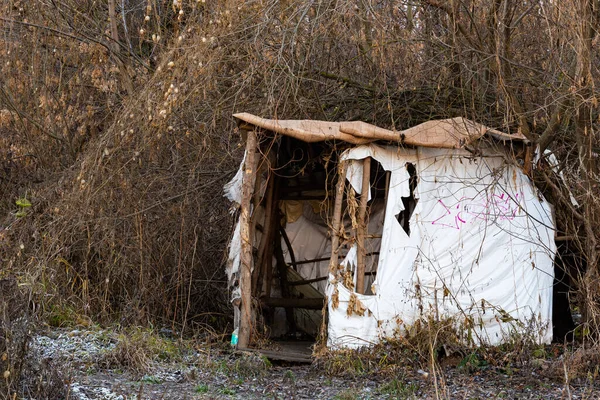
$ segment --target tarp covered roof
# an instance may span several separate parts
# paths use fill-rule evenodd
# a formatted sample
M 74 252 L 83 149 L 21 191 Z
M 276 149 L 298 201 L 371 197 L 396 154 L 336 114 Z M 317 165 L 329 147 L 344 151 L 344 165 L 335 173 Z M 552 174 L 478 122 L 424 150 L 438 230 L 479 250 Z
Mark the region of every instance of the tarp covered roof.
M 379 140 L 397 142 L 407 145 L 437 148 L 461 148 L 487 135 L 502 141 L 524 141 L 527 139 L 521 134 L 507 134 L 472 121 L 462 117 L 448 119 L 428 121 L 405 130 L 398 131 L 390 130 L 360 121 L 334 122 L 311 120 L 288 120 L 266 119 L 247 113 L 237 113 L 234 117 L 255 126 L 307 142 L 317 142 L 331 140 L 341 140 L 353 144 L 365 144 Z

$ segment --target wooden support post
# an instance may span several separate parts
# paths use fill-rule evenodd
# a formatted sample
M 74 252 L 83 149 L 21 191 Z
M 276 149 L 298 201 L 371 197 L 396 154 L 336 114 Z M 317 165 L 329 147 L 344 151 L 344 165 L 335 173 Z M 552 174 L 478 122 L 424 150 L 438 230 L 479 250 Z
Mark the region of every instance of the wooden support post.
M 256 212 L 262 200 L 260 190 L 264 180 L 263 174 L 263 169 L 265 165 L 263 161 L 260 156 L 258 156 L 254 186 L 252 196 L 253 212 L 251 216 L 251 242 L 254 246 L 256 241 L 255 237 L 255 233 L 256 227 L 258 223 L 258 217 L 260 213 Z M 263 225 L 263 234 L 266 229 Z
M 530 144 L 532 143 L 527 143 L 525 149 L 525 156 L 523 168 L 523 173 L 530 177 L 531 177 L 533 166 L 533 154 L 534 150 L 532 145 Z
M 268 298 L 272 295 L 273 269 L 273 257 L 275 250 L 275 244 L 274 242 L 277 235 L 276 233 L 280 224 L 279 200 L 280 198 L 280 186 L 279 177 L 274 173 L 272 177 L 273 181 L 273 192 L 271 224 L 270 230 L 271 234 L 264 256 L 265 264 L 264 268 L 265 290 L 265 294 Z
M 338 181 L 336 186 L 336 190 L 334 202 L 334 209 L 332 219 L 331 244 L 332 253 L 330 258 L 329 269 L 330 273 L 336 275 L 337 268 L 339 264 L 338 256 L 339 250 L 341 232 L 340 232 L 342 224 L 341 217 L 342 219 L 342 206 L 345 188 L 347 166 L 347 162 L 343 161 L 339 164 L 338 177 Z
M 356 292 L 363 294 L 365 290 L 364 286 L 366 255 L 365 238 L 367 234 L 366 212 L 370 189 L 370 181 L 371 159 L 372 158 L 368 157 L 363 160 L 363 167 L 362 188 L 358 213 L 357 242 L 358 252 L 357 256 L 356 285 Z
M 266 178 L 263 175 L 266 164 L 265 160 L 257 154 L 257 158 L 256 175 L 252 197 L 253 213 L 252 211 L 250 226 L 250 242 L 253 246 L 253 265 L 251 281 L 252 283 L 252 296 L 256 297 L 256 292 L 258 288 L 256 287 L 258 274 L 260 273 L 261 264 L 260 247 L 268 234 L 268 227 L 264 220 L 263 222 L 263 226 L 260 227 L 261 237 L 261 242 L 257 244 L 257 238 L 256 233 L 260 225 L 258 219 L 260 215 L 259 209 L 260 205 L 263 201 L 261 197 L 261 187 L 264 181 L 269 179 L 268 174 Z M 254 252 L 255 246 L 258 246 L 258 255 Z M 268 193 L 264 192 L 264 196 L 268 196 Z M 256 145 L 260 148 L 260 143 Z
M 267 180 L 265 212 L 265 216 L 263 233 L 261 239 L 258 250 L 257 258 L 259 265 L 255 266 L 252 277 L 253 293 L 257 297 L 261 295 L 263 277 L 265 273 L 265 269 L 266 259 L 269 247 L 269 243 L 272 241 L 273 235 L 273 205 L 274 179 L 273 172 L 269 170 Z M 267 257 L 271 257 L 270 253 Z
M 264 279 L 262 276 L 259 278 L 259 282 L 263 288 L 262 280 L 265 279 L 264 287 L 264 291 L 266 296 L 271 296 L 272 289 L 273 271 L 273 264 L 274 242 L 273 243 L 274 232 L 271 236 L 270 244 L 268 244 L 266 252 L 264 257 L 265 261 L 264 268 Z M 275 214 L 274 219 L 278 216 Z
M 242 196 L 240 208 L 240 233 L 241 239 L 240 270 L 241 308 L 241 314 L 238 337 L 238 347 L 243 348 L 248 347 L 251 335 L 253 314 L 252 307 L 252 288 L 253 244 L 251 241 L 251 217 L 250 213 L 252 194 L 256 178 L 257 160 L 256 161 L 257 139 L 257 131 L 249 131 L 247 137 L 246 158 L 242 183 Z
M 386 179 L 385 183 L 384 204 L 384 208 L 382 221 L 385 221 L 387 208 L 388 198 L 390 189 L 391 173 L 390 171 L 386 171 L 385 174 Z

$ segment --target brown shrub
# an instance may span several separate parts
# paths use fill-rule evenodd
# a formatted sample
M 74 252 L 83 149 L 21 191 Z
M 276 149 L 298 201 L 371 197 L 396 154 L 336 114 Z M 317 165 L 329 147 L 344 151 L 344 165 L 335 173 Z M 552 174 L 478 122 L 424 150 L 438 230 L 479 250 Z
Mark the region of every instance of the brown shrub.
M 129 1 L 118 23 L 119 46 L 113 42 L 104 2 L 66 0 L 51 3 L 40 0 L 3 5 L 1 56 L 11 61 L 0 66 L 0 72 L 6 78 L 0 98 L 2 121 L 0 128 L 0 259 L 34 289 L 44 310 L 64 303 L 89 317 L 127 322 L 161 321 L 188 326 L 191 322 L 224 326 L 229 314 L 221 261 L 232 224 L 220 188 L 235 171 L 241 152 L 231 113 L 243 111 L 278 118 L 368 121 L 389 128 L 404 128 L 432 118 L 462 115 L 509 132 L 517 130 L 556 152 L 572 190 L 583 206 L 573 208 L 556 174 L 540 179 L 546 196 L 557 198 L 560 235 L 576 236 L 590 273 L 573 273 L 583 291 L 579 298 L 588 320 L 597 316 L 597 210 L 594 161 L 598 140 L 596 120 L 591 108 L 596 100 L 598 51 L 585 56 L 584 50 L 596 45 L 597 39 L 578 34 L 587 19 L 574 17 L 571 1 L 532 6 L 521 1 L 502 7 L 489 0 L 459 3 L 451 9 L 438 2 L 382 2 L 372 5 L 347 1 L 316 3 L 296 0 L 257 2 L 161 2 Z M 16 198 L 28 197 L 33 205 L 25 217 L 17 217 Z M 126 75 L 136 90 L 127 94 Z
M 0 375 L 0 399 L 26 398 L 64 398 L 66 393 L 66 387 L 60 372 L 46 362 L 41 362 L 36 358 L 36 354 L 30 351 L 29 345 L 34 327 L 34 317 L 28 307 L 30 293 L 19 288 L 13 276 L 0 279 Z

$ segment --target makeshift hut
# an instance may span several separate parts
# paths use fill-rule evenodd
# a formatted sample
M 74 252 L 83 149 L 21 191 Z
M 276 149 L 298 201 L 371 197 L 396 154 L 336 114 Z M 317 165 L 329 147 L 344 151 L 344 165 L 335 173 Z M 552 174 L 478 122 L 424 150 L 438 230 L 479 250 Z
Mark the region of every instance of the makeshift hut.
M 225 188 L 227 197 L 239 207 L 239 216 L 230 246 L 227 273 L 232 291 L 238 347 L 247 348 L 257 338 L 304 334 L 315 336 L 323 323 L 329 347 L 359 347 L 398 334 L 422 319 L 450 322 L 464 341 L 474 345 L 497 344 L 521 334 L 545 344 L 552 340 L 552 289 L 554 276 L 555 232 L 551 207 L 527 177 L 532 167 L 532 151 L 523 135 L 504 133 L 463 118 L 429 121 L 402 131 L 388 130 L 362 122 L 330 122 L 303 120 L 271 120 L 244 113 L 235 115 L 247 147 L 239 172 Z

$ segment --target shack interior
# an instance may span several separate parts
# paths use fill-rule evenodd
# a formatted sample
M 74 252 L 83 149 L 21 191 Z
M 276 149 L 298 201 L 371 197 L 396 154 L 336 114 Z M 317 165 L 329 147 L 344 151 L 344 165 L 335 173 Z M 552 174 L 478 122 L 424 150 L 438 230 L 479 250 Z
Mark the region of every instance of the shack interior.
M 337 172 L 339 148 L 333 147 L 325 143 L 307 143 L 291 137 L 281 136 L 277 143 L 273 143 L 274 137 L 263 135 L 266 147 L 272 147 L 276 156 L 263 158 L 264 168 L 259 165 L 256 189 L 267 193 L 259 207 L 264 215 L 265 224 L 256 223 L 257 255 L 253 279 L 253 296 L 259 300 L 260 308 L 259 318 L 269 337 L 315 338 L 322 322 L 322 311 L 332 250 L 329 232 L 334 206 L 335 188 L 340 176 Z M 378 250 L 383 224 L 382 214 L 384 209 L 386 190 L 389 183 L 388 174 L 375 161 L 369 173 L 372 184 L 371 198 L 366 208 L 365 221 L 368 228 L 368 236 L 364 238 L 366 253 L 362 292 L 369 293 L 371 281 L 376 273 Z M 355 240 L 349 206 L 360 200 L 360 195 L 355 195 L 354 203 L 347 198 L 354 195 L 345 189 L 342 202 L 343 239 L 337 252 L 338 263 L 343 260 Z

